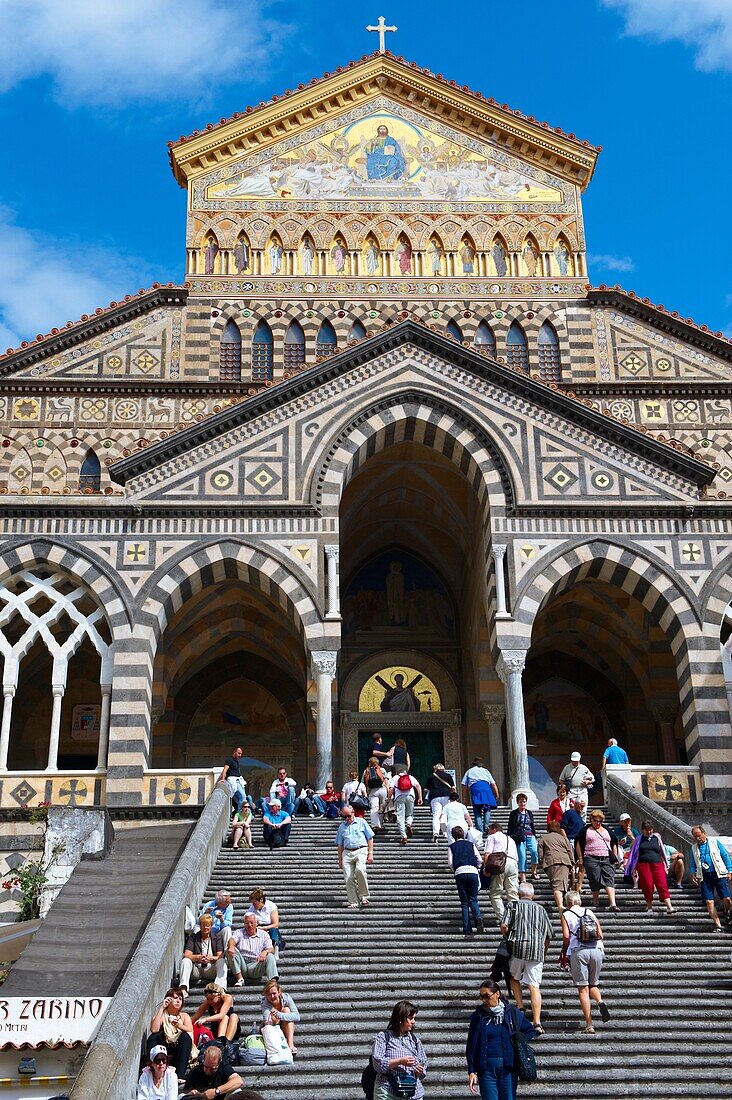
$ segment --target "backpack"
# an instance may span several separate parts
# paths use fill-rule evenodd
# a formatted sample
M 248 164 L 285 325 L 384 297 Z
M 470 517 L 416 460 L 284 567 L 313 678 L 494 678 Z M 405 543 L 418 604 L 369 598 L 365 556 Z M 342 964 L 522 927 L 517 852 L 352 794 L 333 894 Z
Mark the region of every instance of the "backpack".
M 411 778 L 408 773 L 401 773 L 397 780 L 396 786 L 398 790 L 404 792 L 413 790 Z
M 241 1044 L 239 1050 L 239 1064 L 251 1066 L 264 1066 L 267 1060 L 265 1042 L 259 1033 L 254 1033 L 247 1036 Z
M 597 927 L 594 915 L 585 908 L 583 913 L 579 920 L 576 936 L 579 942 L 585 944 L 595 944 L 597 940 Z

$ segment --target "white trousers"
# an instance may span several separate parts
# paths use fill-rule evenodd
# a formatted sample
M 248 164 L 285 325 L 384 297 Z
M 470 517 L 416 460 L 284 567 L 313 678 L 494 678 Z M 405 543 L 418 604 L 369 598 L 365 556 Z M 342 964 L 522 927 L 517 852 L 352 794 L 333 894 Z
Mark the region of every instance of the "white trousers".
M 414 791 L 404 792 L 397 790 L 394 793 L 394 804 L 400 836 L 407 837 L 406 824 L 411 825 L 413 821 L 415 798 Z
M 366 846 L 356 849 L 345 849 L 343 853 L 343 869 L 349 903 L 353 904 L 369 897 L 369 889 L 366 870 L 368 850 Z
M 382 816 L 386 804 L 387 792 L 383 786 L 369 791 L 370 813 L 370 822 L 373 829 L 380 828 L 382 824 Z
M 203 965 L 186 958 L 182 960 L 180 971 L 180 985 L 190 990 L 191 975 L 194 975 L 197 981 L 203 982 L 214 981 L 225 989 L 227 982 L 227 971 L 225 958 L 221 958 L 214 963 Z
M 449 803 L 449 795 L 437 797 L 433 796 L 430 801 L 432 816 L 432 832 L 433 836 L 437 836 L 441 832 L 446 833 L 446 829 L 440 823 L 442 811 L 443 807 Z

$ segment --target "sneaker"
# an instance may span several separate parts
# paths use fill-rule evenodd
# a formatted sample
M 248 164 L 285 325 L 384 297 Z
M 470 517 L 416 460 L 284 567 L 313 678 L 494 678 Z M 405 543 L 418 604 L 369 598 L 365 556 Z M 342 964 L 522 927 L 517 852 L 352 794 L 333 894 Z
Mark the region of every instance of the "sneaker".
M 439 840 L 439 834 L 434 834 L 433 837 L 433 842 L 434 844 L 438 844 Z
M 609 1009 L 604 1001 L 599 1002 L 599 1009 L 601 1017 L 603 1022 L 607 1022 L 610 1018 L 610 1013 Z
M 280 952 L 279 946 L 275 946 L 274 949 L 274 957 L 279 960 Z
M 652 905 L 651 907 L 647 907 L 644 912 L 644 915 L 649 916 L 649 915 L 653 915 L 653 910 Z
M 722 933 L 723 931 L 722 926 L 718 924 L 713 926 L 713 931 L 716 933 Z
M 236 988 L 240 988 L 245 986 L 245 979 L 241 976 L 234 984 L 235 989 Z

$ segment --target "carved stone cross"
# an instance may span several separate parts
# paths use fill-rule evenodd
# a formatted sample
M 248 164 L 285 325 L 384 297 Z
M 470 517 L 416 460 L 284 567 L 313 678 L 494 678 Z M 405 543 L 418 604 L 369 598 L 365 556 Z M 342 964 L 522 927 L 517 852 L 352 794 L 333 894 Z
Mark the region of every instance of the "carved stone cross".
M 377 26 L 372 26 L 370 25 L 366 28 L 368 32 L 375 32 L 379 34 L 379 52 L 384 53 L 386 49 L 385 42 L 385 36 L 387 32 L 395 32 L 398 30 L 397 26 L 386 26 L 384 15 L 380 15 Z

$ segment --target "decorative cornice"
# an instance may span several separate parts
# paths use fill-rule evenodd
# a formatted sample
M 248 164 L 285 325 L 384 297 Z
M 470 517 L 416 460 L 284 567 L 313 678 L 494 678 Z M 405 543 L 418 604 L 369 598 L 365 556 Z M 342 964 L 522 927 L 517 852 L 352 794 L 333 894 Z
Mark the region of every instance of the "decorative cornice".
M 10 349 L 0 357 L 0 375 L 7 375 L 19 369 L 23 369 L 91 338 L 162 305 L 173 306 L 184 306 L 188 297 L 188 291 L 184 287 L 171 283 L 164 287 L 156 284 L 150 290 L 140 290 L 134 295 L 128 295 L 120 302 L 111 302 L 107 308 L 98 308 L 92 315 L 84 315 L 75 322 L 69 321 L 62 329 L 54 329 L 48 334 L 40 334 L 32 341 L 24 341 L 18 349 Z
M 333 113 L 380 94 L 389 93 L 435 113 L 449 115 L 451 124 L 497 143 L 583 187 L 590 181 L 600 149 L 589 143 L 479 94 L 392 54 L 373 53 L 286 93 L 186 136 L 168 144 L 173 175 L 181 186 L 186 186 L 189 180 L 221 163 L 270 144 Z
M 355 344 L 250 398 L 149 446 L 109 467 L 111 478 L 122 484 L 166 461 L 282 405 L 284 401 L 305 395 L 324 383 L 384 353 L 408 344 L 432 354 L 491 383 L 501 385 L 506 391 L 531 400 L 540 407 L 567 418 L 598 435 L 702 487 L 711 483 L 716 473 L 704 462 L 693 457 L 681 443 L 660 441 L 641 427 L 622 423 L 614 417 L 595 409 L 589 400 L 577 398 L 571 391 L 565 393 L 555 384 L 546 384 L 484 356 L 480 352 L 457 344 L 454 340 L 414 319 L 408 318 Z
M 654 304 L 647 298 L 640 298 L 635 292 L 622 289 L 619 285 L 608 287 L 602 284 L 598 287 L 587 286 L 587 299 L 591 304 L 602 306 L 611 305 L 621 309 L 626 313 L 648 323 L 655 328 L 673 335 L 696 347 L 700 347 L 724 359 L 732 360 L 732 340 L 725 337 L 721 331 L 712 332 L 706 325 L 699 325 L 690 318 L 683 318 L 675 311 L 670 312 L 662 305 Z

